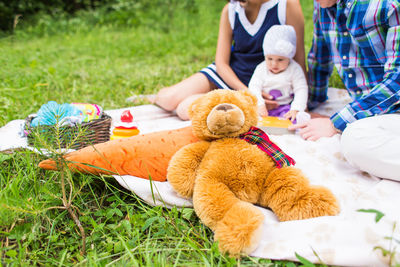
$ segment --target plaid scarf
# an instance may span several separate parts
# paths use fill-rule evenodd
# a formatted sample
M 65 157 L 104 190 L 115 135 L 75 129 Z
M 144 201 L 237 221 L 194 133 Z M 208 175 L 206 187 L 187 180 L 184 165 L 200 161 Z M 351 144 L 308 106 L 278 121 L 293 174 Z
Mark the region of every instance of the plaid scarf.
M 290 157 L 283 152 L 278 146 L 271 141 L 265 132 L 260 129 L 256 127 L 251 127 L 249 131 L 240 135 L 239 138 L 244 140 L 251 144 L 255 144 L 260 149 L 269 155 L 275 162 L 278 168 L 284 167 L 286 166 L 295 165 L 295 160 Z

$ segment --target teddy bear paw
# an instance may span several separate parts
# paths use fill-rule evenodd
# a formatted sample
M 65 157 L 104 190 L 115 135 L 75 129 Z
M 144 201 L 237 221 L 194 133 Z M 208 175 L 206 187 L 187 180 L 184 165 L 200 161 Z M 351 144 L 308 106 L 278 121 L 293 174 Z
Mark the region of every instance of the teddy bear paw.
M 227 212 L 222 220 L 217 223 L 214 235 L 215 240 L 219 242 L 219 248 L 222 252 L 226 252 L 230 255 L 235 257 L 241 254 L 248 254 L 256 249 L 260 241 L 264 217 L 261 211 L 260 211 L 250 203 L 241 202 L 240 205 L 235 205 Z
M 294 220 L 305 219 L 323 216 L 333 216 L 338 214 L 340 210 L 339 205 L 337 200 L 330 190 L 326 188 L 322 187 L 310 187 L 309 189 L 302 193 L 297 196 L 293 201 L 285 203 L 278 212 L 275 211 L 281 221 Z

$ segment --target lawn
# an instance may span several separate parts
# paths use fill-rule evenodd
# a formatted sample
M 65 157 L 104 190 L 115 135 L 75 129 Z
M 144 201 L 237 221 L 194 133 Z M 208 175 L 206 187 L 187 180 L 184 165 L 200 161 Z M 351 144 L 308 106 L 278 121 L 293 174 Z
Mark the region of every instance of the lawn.
M 36 112 L 40 106 L 50 100 L 61 102 L 86 102 L 99 104 L 105 109 L 120 108 L 130 106 L 125 99 L 133 94 L 153 93 L 192 74 L 213 61 L 216 44 L 220 11 L 226 1 L 220 0 L 189 0 L 185 1 L 167 1 L 157 9 L 139 12 L 126 25 L 120 22 L 126 19 L 117 12 L 103 18 L 104 13 L 98 11 L 82 12 L 71 18 L 63 17 L 55 19 L 43 14 L 36 24 L 20 23 L 13 34 L 0 39 L 0 127 L 12 120 L 25 118 L 28 114 Z M 101 266 L 105 265 L 192 266 L 258 266 L 294 266 L 294 263 L 247 257 L 238 260 L 221 254 L 212 240 L 212 232 L 199 221 L 191 209 L 179 210 L 148 206 L 133 194 L 121 188 L 112 178 L 78 174 L 48 172 L 38 169 L 37 164 L 44 157 L 24 150 L 10 154 L 0 153 L 0 252 L 1 264 L 17 263 L 17 265 L 78 265 Z M 80 230 L 65 208 L 61 208 L 63 195 L 61 181 L 66 182 L 67 198 L 70 191 L 73 199 L 71 209 L 78 215 L 86 236 L 86 253 L 81 255 L 82 239 Z M 301 0 L 306 21 L 306 52 L 310 47 L 312 36 L 312 0 Z M 330 85 L 340 86 L 340 81 L 336 75 Z

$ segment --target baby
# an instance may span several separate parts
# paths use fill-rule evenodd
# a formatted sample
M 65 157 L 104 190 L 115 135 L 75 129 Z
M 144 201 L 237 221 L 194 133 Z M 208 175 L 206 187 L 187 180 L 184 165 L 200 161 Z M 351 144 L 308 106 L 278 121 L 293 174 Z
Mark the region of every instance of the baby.
M 302 112 L 306 109 L 308 94 L 308 88 L 306 79 L 303 71 L 300 65 L 293 60 L 296 50 L 296 34 L 294 28 L 288 25 L 276 25 L 271 27 L 265 35 L 263 42 L 263 49 L 265 60 L 256 67 L 248 86 L 250 92 L 257 96 L 258 100 L 258 111 L 260 116 L 271 116 L 282 117 L 286 119 L 295 120 L 298 113 Z M 267 110 L 264 100 L 262 96 L 262 91 L 268 93 L 272 98 L 278 102 L 279 106 L 275 109 Z

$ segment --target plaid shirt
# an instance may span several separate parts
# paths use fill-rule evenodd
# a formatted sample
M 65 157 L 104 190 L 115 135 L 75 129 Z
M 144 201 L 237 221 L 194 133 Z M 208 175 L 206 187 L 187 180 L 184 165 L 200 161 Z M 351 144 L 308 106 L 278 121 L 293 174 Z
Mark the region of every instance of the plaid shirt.
M 321 8 L 318 3 L 314 1 L 314 30 L 313 43 L 308 58 L 310 97 L 309 106 L 310 110 L 327 99 L 328 80 L 335 65 L 353 101 L 332 116 L 331 120 L 337 129 L 344 130 L 347 124 L 363 118 L 386 113 L 392 113 L 400 109 L 400 0 L 338 0 L 335 6 L 328 8 Z

